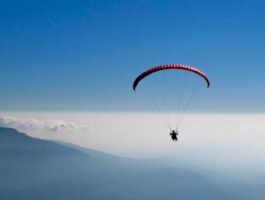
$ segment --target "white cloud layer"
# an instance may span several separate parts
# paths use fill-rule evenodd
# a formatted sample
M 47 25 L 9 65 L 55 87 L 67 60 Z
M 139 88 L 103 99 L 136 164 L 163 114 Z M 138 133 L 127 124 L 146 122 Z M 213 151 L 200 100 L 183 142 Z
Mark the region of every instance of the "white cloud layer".
M 265 115 L 259 114 L 187 114 L 179 131 L 179 138 L 178 142 L 172 142 L 169 135 L 169 131 L 160 117 L 154 113 L 106 113 L 100 112 L 94 113 L 76 112 L 20 112 L 14 113 L 10 112 L 8 113 L 1 113 L 0 116 L 16 116 L 14 117 L 0 117 L 0 126 L 9 127 L 14 128 L 31 136 L 45 139 L 58 140 L 109 153 L 128 157 L 141 158 L 151 158 L 166 157 L 173 161 L 178 165 L 182 163 L 192 166 L 197 166 L 202 169 L 206 168 L 214 172 L 223 172 L 227 174 L 231 174 L 249 178 L 248 175 L 259 174 L 265 174 L 265 138 L 264 129 Z M 46 119 L 60 119 L 63 121 L 51 120 Z M 88 124 L 91 126 L 79 126 L 83 124 Z M 73 122 L 76 124 L 70 123 L 65 122 Z
M 51 120 L 39 121 L 35 119 L 16 118 L 14 117 L 0 116 L 0 127 L 13 128 L 19 131 L 24 132 L 30 135 L 37 136 L 41 133 L 42 134 L 56 134 L 77 133 L 90 131 L 90 127 L 88 126 L 79 126 L 73 123 L 68 123 L 63 121 L 57 120 Z

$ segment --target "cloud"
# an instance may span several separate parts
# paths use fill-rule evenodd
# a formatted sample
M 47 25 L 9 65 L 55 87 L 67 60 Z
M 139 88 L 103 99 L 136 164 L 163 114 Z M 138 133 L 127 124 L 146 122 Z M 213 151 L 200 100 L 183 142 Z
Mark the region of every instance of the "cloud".
M 19 131 L 24 132 L 31 135 L 42 133 L 51 134 L 49 133 L 56 134 L 75 133 L 86 132 L 91 130 L 91 126 L 79 126 L 73 123 L 68 123 L 63 121 L 57 120 L 53 120 L 39 121 L 35 119 L 29 119 L 10 117 L 4 116 L 0 116 L 0 126 L 3 127 L 9 128 L 13 128 Z

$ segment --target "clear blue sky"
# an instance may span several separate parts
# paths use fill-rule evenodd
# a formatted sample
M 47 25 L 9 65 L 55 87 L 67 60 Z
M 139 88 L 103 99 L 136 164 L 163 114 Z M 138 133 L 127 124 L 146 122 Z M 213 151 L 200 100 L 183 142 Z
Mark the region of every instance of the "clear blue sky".
M 212 82 L 212 87 L 207 94 L 201 109 L 212 112 L 255 112 L 265 110 L 265 76 L 265 1 L 247 1 L 243 0 L 233 1 L 145 1 L 106 1 L 56 1 L 16 1 L 1 1 L 0 10 L 0 110 L 7 110 L 141 110 L 139 99 L 135 98 L 131 88 L 134 78 L 141 72 L 149 67 L 165 63 L 182 63 L 195 66 L 207 73 Z

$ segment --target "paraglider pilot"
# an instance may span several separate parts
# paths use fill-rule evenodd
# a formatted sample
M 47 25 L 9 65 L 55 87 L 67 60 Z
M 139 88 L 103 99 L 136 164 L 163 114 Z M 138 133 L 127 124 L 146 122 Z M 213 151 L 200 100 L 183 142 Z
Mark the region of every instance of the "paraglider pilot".
M 177 141 L 178 139 L 177 140 L 178 131 L 176 130 L 177 131 L 173 130 L 170 132 L 170 135 L 173 141 Z

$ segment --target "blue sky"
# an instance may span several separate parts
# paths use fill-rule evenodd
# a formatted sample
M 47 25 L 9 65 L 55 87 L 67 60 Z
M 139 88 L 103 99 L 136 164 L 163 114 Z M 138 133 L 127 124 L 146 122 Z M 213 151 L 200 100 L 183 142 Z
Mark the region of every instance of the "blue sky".
M 212 82 L 212 88 L 204 95 L 205 101 L 200 105 L 201 112 L 252 112 L 265 111 L 265 82 L 264 78 L 265 70 L 264 60 L 265 44 L 265 3 L 261 1 L 92 1 L 1 1 L 0 14 L 0 110 L 9 110 L 107 110 L 116 111 L 125 110 L 142 110 L 141 98 L 136 97 L 131 88 L 134 78 L 141 72 L 149 67 L 166 63 L 183 63 L 198 67 L 208 75 Z

